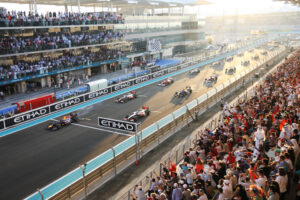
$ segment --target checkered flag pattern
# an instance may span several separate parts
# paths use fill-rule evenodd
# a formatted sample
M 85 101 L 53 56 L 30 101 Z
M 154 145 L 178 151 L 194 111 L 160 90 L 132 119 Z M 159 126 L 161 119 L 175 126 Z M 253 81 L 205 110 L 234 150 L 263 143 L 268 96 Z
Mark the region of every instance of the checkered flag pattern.
M 151 40 L 149 40 L 148 45 L 148 51 L 154 52 L 155 51 L 160 51 L 161 49 L 161 44 L 159 40 L 153 39 Z

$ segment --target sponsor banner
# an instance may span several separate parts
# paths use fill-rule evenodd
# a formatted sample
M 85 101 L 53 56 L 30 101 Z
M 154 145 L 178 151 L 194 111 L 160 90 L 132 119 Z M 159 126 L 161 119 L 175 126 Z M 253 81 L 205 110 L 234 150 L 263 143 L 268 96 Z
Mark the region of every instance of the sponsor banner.
M 144 76 L 134 79 L 133 82 L 134 85 L 139 84 L 143 82 L 145 82 L 151 79 L 151 76 L 149 75 L 145 75 L 147 76 Z
M 56 103 L 52 105 L 50 105 L 50 112 L 53 112 L 61 110 L 81 103 L 84 102 L 84 96 L 78 96 L 80 97 L 76 97 L 71 99 Z
M 151 75 L 152 77 L 150 78 L 154 79 L 154 78 L 162 76 L 168 73 L 168 69 L 164 70 L 163 70 L 156 72 L 152 73 Z
M 4 121 L 0 121 L 0 130 L 4 129 Z
M 129 87 L 133 85 L 134 85 L 134 80 L 129 80 L 131 81 L 128 81 L 115 85 L 110 88 L 112 88 L 112 92 L 118 91 Z
M 14 117 L 9 118 L 5 120 L 5 124 L 7 128 L 8 127 L 22 123 L 39 117 L 46 115 L 50 113 L 49 107 L 43 107 L 45 108 L 38 109 L 22 114 L 17 115 Z
M 112 87 L 110 87 L 97 91 L 84 95 L 85 102 L 86 101 L 88 101 L 92 99 L 97 98 L 104 95 L 111 93 L 112 89 Z
M 178 70 L 177 67 L 170 67 L 172 68 L 168 68 L 168 73 L 170 73 L 174 72 Z
M 138 124 L 134 123 L 123 121 L 112 119 L 100 117 L 98 117 L 98 125 L 101 127 L 112 129 L 120 130 L 128 132 L 136 132 L 137 130 L 137 125 Z

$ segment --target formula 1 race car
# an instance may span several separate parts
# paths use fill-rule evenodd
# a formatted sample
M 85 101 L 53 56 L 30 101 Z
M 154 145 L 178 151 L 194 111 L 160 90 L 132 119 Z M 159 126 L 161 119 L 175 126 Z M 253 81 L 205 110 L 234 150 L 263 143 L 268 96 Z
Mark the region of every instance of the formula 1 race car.
M 184 89 L 178 92 L 175 92 L 174 97 L 183 97 L 191 94 L 192 92 L 192 90 L 190 86 L 186 86 Z
M 200 73 L 200 69 L 198 68 L 196 68 L 191 70 L 190 69 L 189 74 L 196 74 Z
M 269 53 L 266 51 L 261 52 L 262 55 L 267 55 Z
M 226 74 L 231 75 L 235 73 L 236 71 L 236 67 L 228 67 L 230 68 L 226 68 L 225 73 Z
M 59 121 L 55 121 L 54 123 L 48 125 L 47 128 L 48 130 L 55 131 L 71 124 L 71 123 L 78 122 L 78 117 L 77 113 L 74 112 L 62 117 Z
M 212 65 L 212 67 L 219 67 L 221 64 L 221 62 L 217 61 L 219 62 L 214 62 Z
M 256 55 L 251 58 L 254 60 L 259 60 L 259 56 L 257 55 Z
M 134 122 L 138 121 L 139 119 L 145 117 L 145 116 L 149 116 L 150 112 L 149 107 L 145 106 L 142 107 L 142 108 L 134 112 L 130 115 L 125 116 L 124 120 Z
M 244 60 L 246 61 L 242 61 L 241 64 L 243 66 L 247 66 L 251 63 L 250 62 L 249 60 Z
M 162 81 L 162 82 L 157 85 L 159 86 L 163 86 L 164 87 L 169 85 L 173 83 L 174 83 L 174 82 L 173 78 L 168 78 Z
M 204 85 L 208 87 L 210 87 L 216 83 L 218 78 L 218 75 L 214 73 L 215 74 L 212 74 L 209 78 L 204 80 Z
M 130 100 L 137 98 L 137 95 L 135 91 L 131 91 L 131 92 L 115 100 L 115 102 L 120 103 L 125 103 Z
M 226 62 L 230 62 L 233 61 L 233 56 L 229 56 L 231 57 L 227 57 L 225 60 Z

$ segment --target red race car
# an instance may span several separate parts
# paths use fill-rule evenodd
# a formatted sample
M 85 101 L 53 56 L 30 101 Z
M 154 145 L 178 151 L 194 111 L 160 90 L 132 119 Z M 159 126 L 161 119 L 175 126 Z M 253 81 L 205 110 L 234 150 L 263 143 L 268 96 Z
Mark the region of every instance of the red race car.
M 159 84 L 157 85 L 159 86 L 163 86 L 164 87 L 169 85 L 173 83 L 174 83 L 174 82 L 173 78 L 168 78 L 164 80 Z

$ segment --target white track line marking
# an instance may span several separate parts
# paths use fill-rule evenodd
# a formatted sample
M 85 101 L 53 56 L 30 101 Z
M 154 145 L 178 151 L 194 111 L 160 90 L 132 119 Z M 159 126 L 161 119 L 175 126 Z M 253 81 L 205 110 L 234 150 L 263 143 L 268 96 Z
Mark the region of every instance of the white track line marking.
M 160 111 L 152 111 L 150 112 L 159 113 L 163 113 Z
M 129 137 L 133 135 L 128 134 L 120 133 L 104 129 L 93 127 L 92 126 L 88 126 L 76 123 L 71 123 L 71 125 L 79 126 L 81 127 L 88 128 L 92 129 L 97 130 L 108 132 L 121 135 Z M 50 120 L 57 121 L 59 120 L 52 119 Z

